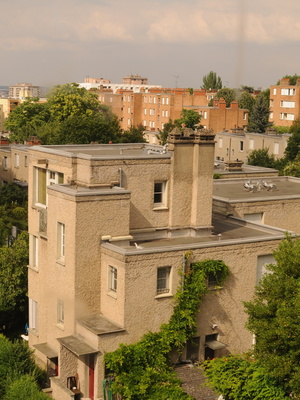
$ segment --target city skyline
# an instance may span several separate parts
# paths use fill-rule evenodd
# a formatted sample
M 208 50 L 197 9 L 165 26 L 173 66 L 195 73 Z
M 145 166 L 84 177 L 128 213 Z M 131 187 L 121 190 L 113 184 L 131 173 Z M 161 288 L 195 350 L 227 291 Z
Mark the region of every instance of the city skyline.
M 122 77 L 131 74 L 139 74 L 148 78 L 150 83 L 170 87 L 201 87 L 203 75 L 213 70 L 221 77 L 224 86 L 233 87 L 244 85 L 266 88 L 275 83 L 284 75 L 297 73 L 300 59 L 298 48 L 300 37 L 300 25 L 298 21 L 299 1 L 289 0 L 283 5 L 279 0 L 252 1 L 250 5 L 246 0 L 155 0 L 130 0 L 126 2 L 115 0 L 87 0 L 83 3 L 77 0 L 66 0 L 62 3 L 55 0 L 51 2 L 32 0 L 11 2 L 0 0 L 1 9 L 0 24 L 1 41 L 0 46 L 1 52 L 0 85 L 11 85 L 21 82 L 29 82 L 34 85 L 47 86 L 69 82 L 83 82 L 85 76 L 110 79 L 113 83 L 121 82 Z

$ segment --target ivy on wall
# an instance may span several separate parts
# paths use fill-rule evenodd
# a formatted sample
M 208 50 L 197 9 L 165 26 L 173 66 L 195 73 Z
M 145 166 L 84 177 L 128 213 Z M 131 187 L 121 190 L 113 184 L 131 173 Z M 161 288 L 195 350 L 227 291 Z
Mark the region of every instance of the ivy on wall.
M 229 267 L 221 260 L 207 260 L 195 263 L 188 262 L 192 254 L 186 254 L 186 270 L 184 277 L 183 285 L 179 287 L 175 296 L 175 304 L 173 313 L 168 323 L 162 325 L 159 331 L 155 333 L 151 332 L 145 334 L 139 342 L 129 345 L 121 344 L 117 350 L 105 355 L 105 365 L 112 374 L 113 380 L 110 387 L 112 392 L 120 394 L 123 399 L 132 400 L 169 400 L 191 400 L 192 398 L 182 390 L 181 383 L 170 364 L 169 355 L 173 349 L 181 351 L 186 342 L 196 334 L 196 317 L 201 301 L 208 290 L 207 285 L 207 277 L 213 275 L 220 286 L 229 274 Z

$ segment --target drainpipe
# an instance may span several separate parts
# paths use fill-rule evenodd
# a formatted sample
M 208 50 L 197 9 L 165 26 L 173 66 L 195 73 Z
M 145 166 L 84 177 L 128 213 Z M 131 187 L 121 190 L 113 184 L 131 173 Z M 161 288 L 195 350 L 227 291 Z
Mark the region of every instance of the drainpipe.
M 119 168 L 119 186 L 122 187 L 122 168 Z

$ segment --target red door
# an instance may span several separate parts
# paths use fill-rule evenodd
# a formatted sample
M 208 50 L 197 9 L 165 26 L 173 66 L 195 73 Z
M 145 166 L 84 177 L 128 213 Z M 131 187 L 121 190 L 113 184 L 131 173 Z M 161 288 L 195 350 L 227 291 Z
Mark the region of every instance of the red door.
M 89 355 L 88 368 L 89 366 L 89 398 L 92 400 L 94 400 L 94 367 L 95 369 L 94 362 L 94 355 Z

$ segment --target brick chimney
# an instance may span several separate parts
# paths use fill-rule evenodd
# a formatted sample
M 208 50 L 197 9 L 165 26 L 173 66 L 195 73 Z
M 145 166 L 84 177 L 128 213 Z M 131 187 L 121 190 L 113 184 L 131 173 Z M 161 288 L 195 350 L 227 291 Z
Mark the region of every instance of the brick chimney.
M 34 136 L 30 136 L 32 137 L 29 137 L 27 141 L 27 145 L 41 145 L 41 141 L 37 138 L 39 137 Z
M 236 101 L 232 101 L 230 107 L 231 109 L 236 110 L 240 107 L 238 107 L 238 102 Z
M 0 145 L 9 145 L 9 139 L 5 137 L 1 136 L 0 139 Z
M 226 100 L 225 102 L 224 98 L 220 98 L 219 100 L 219 104 L 218 105 L 219 109 L 226 109 Z
M 280 85 L 285 86 L 291 85 L 290 84 L 290 79 L 288 78 L 282 78 L 280 81 Z

